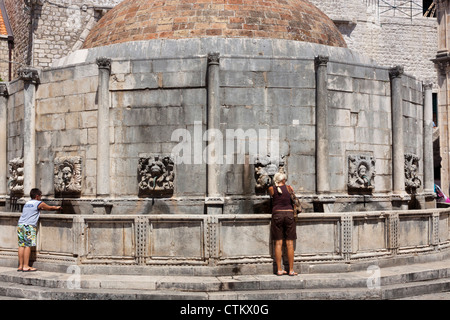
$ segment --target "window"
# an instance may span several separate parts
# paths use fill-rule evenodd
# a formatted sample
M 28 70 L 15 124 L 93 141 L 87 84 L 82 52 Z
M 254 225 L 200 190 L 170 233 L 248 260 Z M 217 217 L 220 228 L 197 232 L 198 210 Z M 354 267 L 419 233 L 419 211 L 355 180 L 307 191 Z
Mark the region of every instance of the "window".
M 435 4 L 433 0 L 423 0 L 423 15 L 426 17 L 436 17 L 436 8 Z

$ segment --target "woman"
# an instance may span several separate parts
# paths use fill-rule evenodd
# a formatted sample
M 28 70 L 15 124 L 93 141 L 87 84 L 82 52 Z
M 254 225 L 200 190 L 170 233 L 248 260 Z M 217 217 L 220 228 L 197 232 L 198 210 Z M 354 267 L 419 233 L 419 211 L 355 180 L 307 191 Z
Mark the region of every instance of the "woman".
M 294 242 L 297 238 L 296 231 L 296 224 L 294 219 L 293 206 L 288 188 L 293 189 L 285 184 L 287 179 L 285 173 L 276 173 L 274 177 L 275 189 L 272 185 L 269 189 L 269 193 L 272 198 L 272 215 L 271 228 L 272 238 L 275 242 L 275 258 L 277 266 L 277 275 L 280 276 L 288 273 L 283 270 L 281 264 L 283 239 L 285 239 L 286 243 L 289 269 L 289 275 L 294 276 L 298 274 L 293 270 L 294 254 Z

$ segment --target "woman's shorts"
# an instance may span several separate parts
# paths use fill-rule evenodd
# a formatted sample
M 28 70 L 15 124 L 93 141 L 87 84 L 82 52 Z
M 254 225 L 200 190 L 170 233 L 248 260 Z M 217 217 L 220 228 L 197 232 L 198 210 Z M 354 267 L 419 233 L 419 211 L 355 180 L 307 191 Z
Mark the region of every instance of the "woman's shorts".
M 19 247 L 35 247 L 36 245 L 36 227 L 29 225 L 18 225 L 17 230 L 18 239 L 18 243 Z
M 283 211 L 279 211 L 272 214 L 271 227 L 272 240 L 284 240 L 282 239 L 291 240 L 297 240 L 296 227 L 296 221 L 295 223 L 293 212 Z

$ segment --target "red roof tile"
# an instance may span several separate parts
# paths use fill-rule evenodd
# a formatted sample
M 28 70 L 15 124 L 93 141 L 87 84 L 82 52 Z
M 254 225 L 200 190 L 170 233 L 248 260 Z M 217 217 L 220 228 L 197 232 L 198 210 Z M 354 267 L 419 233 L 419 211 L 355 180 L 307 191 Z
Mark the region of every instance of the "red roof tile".
M 0 35 L 5 36 L 7 36 L 8 35 L 4 19 L 3 20 L 3 15 L 0 7 Z
M 220 37 L 277 38 L 310 42 L 342 47 L 347 47 L 343 37 L 332 21 L 321 11 L 307 0 L 161 0 L 125 0 L 105 15 L 91 31 L 84 44 L 84 48 L 89 48 L 136 40 L 189 38 L 215 36 Z

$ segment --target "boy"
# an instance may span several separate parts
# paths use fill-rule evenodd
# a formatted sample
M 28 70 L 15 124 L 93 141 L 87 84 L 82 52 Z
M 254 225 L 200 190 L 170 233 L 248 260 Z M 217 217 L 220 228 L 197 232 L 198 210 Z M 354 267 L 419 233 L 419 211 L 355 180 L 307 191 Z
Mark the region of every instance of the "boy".
M 52 211 L 61 209 L 61 206 L 50 206 L 41 201 L 42 192 L 38 189 L 32 189 L 30 193 L 31 200 L 24 205 L 22 214 L 18 222 L 17 232 L 18 236 L 18 243 L 19 247 L 18 252 L 19 262 L 19 266 L 17 271 L 28 272 L 36 271 L 38 269 L 29 267 L 29 260 L 31 252 L 31 247 L 36 247 L 36 232 L 37 224 L 40 214 L 40 210 Z

